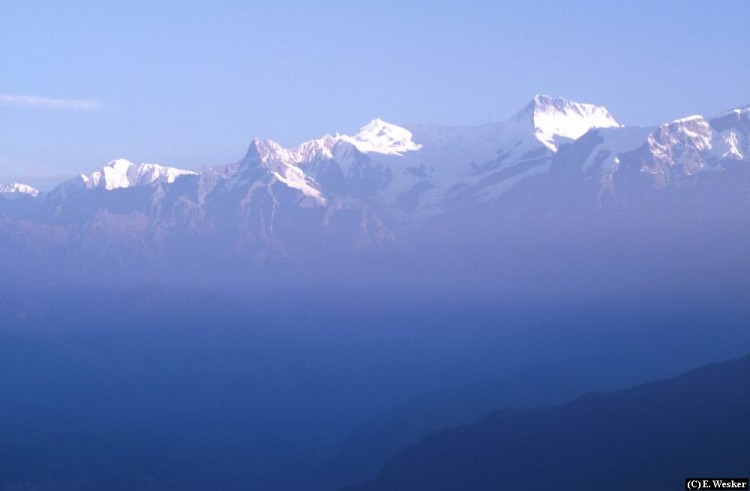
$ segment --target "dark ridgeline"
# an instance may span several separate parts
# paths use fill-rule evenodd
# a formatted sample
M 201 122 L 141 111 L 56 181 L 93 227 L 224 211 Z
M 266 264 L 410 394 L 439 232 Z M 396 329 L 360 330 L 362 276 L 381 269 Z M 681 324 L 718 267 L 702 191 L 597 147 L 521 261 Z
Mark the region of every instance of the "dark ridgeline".
M 591 393 L 566 405 L 542 409 L 502 409 L 471 425 L 434 433 L 398 453 L 374 481 L 347 490 L 450 490 L 551 489 L 579 490 L 682 489 L 687 477 L 748 477 L 750 467 L 750 356 L 732 361 L 710 365 L 677 377 L 611 393 Z
M 532 353 L 531 359 L 510 364 L 501 377 L 481 383 L 448 388 L 409 399 L 357 427 L 320 473 L 333 487 L 358 483 L 375 477 L 379 471 L 401 448 L 419 441 L 430 432 L 471 423 L 500 408 L 531 408 L 558 405 L 587 392 L 625 388 L 659 378 L 669 377 L 709 362 L 744 355 L 750 345 L 750 331 L 746 328 L 750 314 L 750 290 L 741 283 L 726 283 L 726 275 L 700 272 L 691 277 L 683 274 L 680 282 L 673 278 L 621 290 L 606 298 L 568 314 L 557 313 L 540 325 L 527 324 L 517 332 L 510 323 L 502 329 L 506 332 L 502 345 L 494 348 L 498 357 L 505 361 Z
M 357 303 L 359 291 L 332 301 L 329 291 L 303 301 L 269 292 L 252 302 L 224 292 L 162 288 L 114 290 L 82 288 L 2 291 L 0 304 L 0 483 L 7 487 L 89 490 L 108 489 L 211 489 L 326 490 L 371 479 L 394 454 L 433 431 L 475 421 L 491 411 L 507 407 L 539 407 L 563 403 L 587 391 L 616 389 L 674 374 L 708 362 L 741 355 L 750 345 L 748 288 L 700 273 L 701 282 L 669 280 L 623 290 L 604 300 L 582 308 L 553 309 L 537 304 L 455 305 L 434 296 L 408 296 L 408 302 L 370 296 L 368 302 Z

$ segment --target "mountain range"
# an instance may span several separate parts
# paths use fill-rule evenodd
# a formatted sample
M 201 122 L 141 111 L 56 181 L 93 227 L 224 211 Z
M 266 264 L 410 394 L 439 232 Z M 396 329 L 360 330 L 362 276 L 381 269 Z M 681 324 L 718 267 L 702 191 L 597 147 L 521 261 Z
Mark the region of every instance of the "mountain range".
M 245 156 L 236 163 L 193 171 L 116 159 L 95 172 L 70 179 L 47 193 L 19 183 L 0 185 L 0 249 L 22 262 L 35 263 L 41 256 L 55 256 L 55 268 L 63 263 L 112 264 L 161 262 L 166 258 L 230 257 L 257 265 L 279 260 L 308 261 L 331 254 L 347 255 L 390 245 L 438 241 L 446 244 L 484 229 L 503 230 L 506 237 L 521 229 L 557 230 L 592 221 L 638 223 L 660 217 L 674 223 L 684 219 L 707 222 L 745 220 L 750 209 L 748 154 L 750 150 L 750 105 L 712 117 L 692 116 L 652 127 L 622 126 L 605 107 L 537 94 L 529 104 L 505 121 L 478 126 L 396 125 L 375 118 L 353 135 L 329 134 L 288 149 L 270 140 L 253 139 Z

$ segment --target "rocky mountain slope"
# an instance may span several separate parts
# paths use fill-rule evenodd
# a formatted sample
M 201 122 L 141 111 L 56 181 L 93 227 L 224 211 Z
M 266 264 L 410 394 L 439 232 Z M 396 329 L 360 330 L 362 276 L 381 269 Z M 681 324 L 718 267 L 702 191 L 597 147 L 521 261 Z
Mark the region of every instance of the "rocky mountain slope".
M 304 260 L 333 251 L 343 254 L 418 240 L 452 241 L 450 227 L 460 236 L 471 236 L 477 229 L 510 230 L 532 224 L 548 231 L 568 226 L 569 222 L 622 219 L 639 222 L 661 214 L 668 219 L 743 220 L 750 210 L 748 153 L 750 142 L 750 107 L 736 109 L 713 118 L 693 116 L 653 127 L 622 127 L 604 107 L 540 95 L 508 120 L 476 127 L 420 125 L 401 127 L 375 118 L 353 135 L 329 135 L 287 149 L 270 140 L 253 139 L 245 157 L 234 164 L 191 171 L 115 159 L 100 170 L 68 180 L 47 194 L 19 184 L 2 186 L 0 194 L 0 247 L 15 254 L 31 250 L 66 258 L 90 254 L 108 262 L 149 261 L 182 254 L 204 256 L 220 253 L 256 262 L 289 258 Z M 31 199 L 12 200 L 20 194 Z

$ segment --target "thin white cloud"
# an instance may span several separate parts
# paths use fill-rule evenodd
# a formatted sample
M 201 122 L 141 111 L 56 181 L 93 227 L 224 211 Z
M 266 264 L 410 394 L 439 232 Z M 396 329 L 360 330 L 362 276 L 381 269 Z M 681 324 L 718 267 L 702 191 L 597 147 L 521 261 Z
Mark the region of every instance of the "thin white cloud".
M 100 106 L 99 102 L 94 100 L 78 99 L 66 99 L 50 98 L 34 96 L 5 94 L 0 94 L 0 105 L 10 105 L 37 108 L 60 109 L 69 109 L 91 111 L 97 110 Z

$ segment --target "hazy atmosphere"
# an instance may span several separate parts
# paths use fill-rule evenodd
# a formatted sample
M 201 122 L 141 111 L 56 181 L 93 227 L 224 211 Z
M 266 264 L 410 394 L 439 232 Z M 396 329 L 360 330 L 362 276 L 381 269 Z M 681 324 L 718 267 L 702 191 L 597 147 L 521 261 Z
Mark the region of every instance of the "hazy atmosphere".
M 10 2 L 0 8 L 0 434 L 0 491 L 219 490 L 297 491 L 563 489 L 587 490 L 746 489 L 750 470 L 750 66 L 746 61 L 750 4 L 742 2 L 529 2 L 518 4 L 438 1 L 423 5 L 394 2 Z

